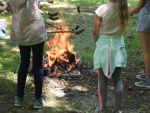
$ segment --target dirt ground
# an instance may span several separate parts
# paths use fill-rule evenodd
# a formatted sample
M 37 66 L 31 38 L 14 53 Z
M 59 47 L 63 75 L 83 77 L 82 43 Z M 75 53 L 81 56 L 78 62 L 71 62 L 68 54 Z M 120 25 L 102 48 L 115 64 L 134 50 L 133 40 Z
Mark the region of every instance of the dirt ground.
M 36 110 L 32 108 L 32 100 L 34 93 L 34 88 L 32 83 L 27 85 L 25 92 L 26 96 L 25 97 L 25 106 L 21 108 L 17 108 L 13 106 L 15 93 L 16 92 L 15 88 L 13 89 L 9 92 L 0 94 L 0 113 L 95 113 L 95 110 L 97 106 L 97 77 L 93 75 L 80 75 L 82 76 L 74 77 L 66 77 L 59 78 L 55 77 L 45 77 L 44 81 L 43 92 L 43 96 L 45 101 L 44 108 L 40 110 Z M 140 68 L 144 66 L 142 62 L 131 62 L 126 70 L 123 71 L 124 83 L 123 105 L 123 113 L 150 113 L 149 111 L 150 101 L 150 91 L 145 89 L 140 89 L 134 86 L 134 83 L 136 80 L 134 76 L 138 73 L 134 70 L 139 70 L 143 71 L 143 68 Z M 113 108 L 113 90 L 112 81 L 110 80 L 108 89 L 108 104 L 109 102 L 110 109 Z M 130 76 L 126 76 L 126 75 L 129 71 L 130 72 Z M 16 81 L 15 77 L 14 75 L 13 81 Z M 33 81 L 32 78 L 31 76 L 31 81 Z

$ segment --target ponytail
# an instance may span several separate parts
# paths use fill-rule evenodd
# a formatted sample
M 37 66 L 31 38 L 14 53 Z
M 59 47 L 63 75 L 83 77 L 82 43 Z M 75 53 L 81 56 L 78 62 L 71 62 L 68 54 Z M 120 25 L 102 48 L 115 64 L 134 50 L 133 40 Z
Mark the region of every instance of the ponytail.
M 127 21 L 128 21 L 129 16 L 128 13 L 128 9 L 127 0 L 116 0 L 117 4 L 118 2 L 118 7 L 120 12 L 119 13 L 121 21 L 120 26 L 121 24 L 121 29 L 124 29 L 125 26 Z

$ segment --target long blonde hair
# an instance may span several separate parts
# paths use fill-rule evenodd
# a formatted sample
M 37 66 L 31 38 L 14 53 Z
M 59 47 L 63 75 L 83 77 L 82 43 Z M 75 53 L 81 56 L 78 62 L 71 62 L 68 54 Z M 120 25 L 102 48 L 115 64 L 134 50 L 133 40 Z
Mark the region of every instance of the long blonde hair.
M 121 21 L 120 23 L 121 29 L 125 29 L 124 28 L 127 22 L 129 17 L 128 12 L 128 7 L 127 0 L 109 0 L 118 4 L 119 12 L 120 17 Z

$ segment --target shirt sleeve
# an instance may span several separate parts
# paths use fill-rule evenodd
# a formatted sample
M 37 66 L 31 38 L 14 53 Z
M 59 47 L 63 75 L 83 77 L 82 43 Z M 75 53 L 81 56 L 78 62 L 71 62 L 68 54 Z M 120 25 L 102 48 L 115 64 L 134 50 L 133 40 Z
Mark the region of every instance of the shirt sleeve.
M 100 6 L 95 10 L 96 15 L 100 16 L 98 17 L 103 17 L 103 16 L 105 13 L 107 9 L 106 4 L 104 4 Z

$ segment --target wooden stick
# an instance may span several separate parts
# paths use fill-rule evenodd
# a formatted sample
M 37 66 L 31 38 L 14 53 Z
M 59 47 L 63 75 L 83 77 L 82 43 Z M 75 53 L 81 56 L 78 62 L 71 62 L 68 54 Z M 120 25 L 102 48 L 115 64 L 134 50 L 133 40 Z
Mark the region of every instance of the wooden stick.
M 79 30 L 78 31 L 76 30 L 64 30 L 52 31 L 47 31 L 48 34 L 55 33 L 70 33 L 79 34 L 83 32 L 85 30 L 83 29 Z

